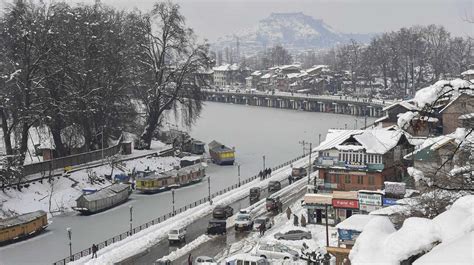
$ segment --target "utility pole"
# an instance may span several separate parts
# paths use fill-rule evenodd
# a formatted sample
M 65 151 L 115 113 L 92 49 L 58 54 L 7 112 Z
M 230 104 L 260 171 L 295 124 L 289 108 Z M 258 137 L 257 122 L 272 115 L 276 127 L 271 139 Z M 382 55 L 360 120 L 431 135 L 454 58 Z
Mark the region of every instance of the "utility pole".
M 101 149 L 102 149 L 101 151 L 102 161 L 103 163 L 104 157 L 104 128 L 102 125 L 102 129 L 101 142 Z
M 72 231 L 70 227 L 69 227 L 65 230 L 67 230 L 69 241 L 69 254 L 71 262 L 73 260 L 72 251 Z
M 326 203 L 325 208 L 325 212 L 326 212 L 325 217 L 326 225 L 325 223 L 326 229 L 326 246 L 329 247 L 329 239 L 328 224 L 328 206 Z
M 368 128 L 367 127 L 367 116 L 365 112 L 364 119 L 364 129 Z
M 357 127 L 358 123 L 358 120 L 357 119 L 353 119 L 355 120 L 355 128 L 353 129 L 358 129 L 358 125 Z
M 318 145 L 322 144 L 321 143 L 321 134 L 319 134 L 319 144 Z
M 312 152 L 312 143 L 309 143 L 310 148 L 309 149 L 309 162 L 308 177 L 308 186 L 310 183 L 310 178 L 312 171 L 312 162 L 311 158 Z
M 211 196 L 210 181 L 210 175 L 208 178 L 208 199 L 211 205 L 212 205 Z
M 131 205 L 129 206 L 130 214 L 130 235 L 132 235 L 132 231 L 133 231 L 132 227 L 133 221 L 133 206 Z
M 263 170 L 265 170 L 265 155 L 263 155 Z
M 171 190 L 172 194 L 172 207 L 173 217 L 175 214 L 175 190 L 173 189 Z
M 303 140 L 304 141 L 299 141 L 299 144 L 303 145 L 302 146 L 303 152 L 303 156 L 305 156 L 305 146 L 307 143 Z
M 238 186 L 240 187 L 241 186 L 240 173 L 240 162 L 237 166 L 238 170 Z

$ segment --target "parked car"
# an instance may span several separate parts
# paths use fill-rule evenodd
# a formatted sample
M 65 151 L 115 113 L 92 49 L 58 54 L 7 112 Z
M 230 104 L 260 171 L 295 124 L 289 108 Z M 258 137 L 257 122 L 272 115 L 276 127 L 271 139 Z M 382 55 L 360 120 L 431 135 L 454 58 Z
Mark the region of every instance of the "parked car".
M 272 225 L 271 221 L 269 217 L 260 217 L 254 220 L 254 227 L 253 225 L 254 230 L 259 231 L 261 225 L 265 225 L 266 229 L 267 230 L 271 228 L 272 226 Z
M 247 230 L 251 230 L 253 227 L 254 222 L 253 222 L 249 213 L 243 210 L 241 210 L 237 215 L 236 219 L 235 220 L 235 224 L 234 226 L 236 231 L 240 230 L 242 231 Z
M 224 206 L 223 205 L 219 205 L 215 207 L 213 211 L 213 218 L 220 219 L 226 219 L 231 216 L 233 215 L 233 208 L 228 205 Z
M 212 235 L 221 234 L 226 234 L 226 221 L 224 220 L 218 220 L 214 219 L 216 220 L 210 220 L 208 224 L 207 230 L 207 234 Z
M 268 190 L 269 192 L 273 192 L 277 191 L 281 189 L 281 183 L 278 181 L 270 181 L 268 185 Z
M 275 239 L 282 240 L 294 240 L 311 239 L 312 237 L 311 233 L 310 231 L 298 230 L 290 230 L 284 233 L 276 233 L 274 236 Z
M 215 265 L 219 264 L 212 258 L 207 256 L 200 256 L 195 259 L 195 264 L 200 265 Z
M 282 212 L 282 204 L 279 198 L 280 197 L 268 197 L 266 200 L 266 210 L 270 212 L 274 212 L 279 213 L 277 212 Z
M 168 235 L 168 239 L 170 244 L 177 242 L 185 242 L 186 230 L 186 228 L 181 228 L 177 229 L 174 229 L 169 231 Z
M 256 254 L 261 257 L 267 259 L 286 259 L 297 260 L 299 259 L 299 255 L 297 251 L 291 249 L 282 244 L 278 243 L 274 244 L 261 243 L 257 245 L 256 250 Z
M 254 187 L 250 189 L 250 192 L 249 197 L 251 202 L 255 202 L 259 200 L 260 198 L 261 191 L 259 187 Z
M 270 265 L 270 264 L 265 258 L 251 255 L 249 254 L 237 254 L 232 256 L 225 259 L 225 264 L 228 265 L 240 265 L 244 264 L 253 265 Z

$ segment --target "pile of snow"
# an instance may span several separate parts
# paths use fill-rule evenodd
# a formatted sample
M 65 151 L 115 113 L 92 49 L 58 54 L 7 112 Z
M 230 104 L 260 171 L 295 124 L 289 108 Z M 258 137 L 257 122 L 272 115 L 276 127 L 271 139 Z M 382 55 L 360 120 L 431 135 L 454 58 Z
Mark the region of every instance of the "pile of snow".
M 406 219 L 401 229 L 396 231 L 392 224 L 387 217 L 376 217 L 369 222 L 364 228 L 364 230 L 358 238 L 349 256 L 352 264 L 365 264 L 369 263 L 386 264 L 397 264 L 415 255 L 430 251 L 438 242 L 445 243 L 438 251 L 442 252 L 448 243 L 458 240 L 464 241 L 464 235 L 471 234 L 474 229 L 474 195 L 467 195 L 459 199 L 446 211 L 431 220 L 429 219 L 413 217 Z M 456 251 L 455 256 L 460 255 L 464 257 L 467 255 L 472 255 L 472 244 L 470 249 L 464 248 L 466 252 L 462 252 Z
M 207 235 L 201 235 L 191 242 L 178 249 L 159 259 L 159 260 L 164 261 L 168 260 L 171 261 L 177 260 L 179 258 L 185 255 L 198 247 L 202 244 L 210 240 L 212 238 Z
M 350 230 L 362 232 L 364 228 L 367 224 L 373 217 L 374 216 L 370 215 L 355 214 L 348 218 L 343 221 L 337 225 L 336 224 L 336 228 L 346 230 Z
M 460 79 L 456 79 L 449 81 L 445 80 L 441 80 L 430 86 L 419 90 L 415 95 L 413 100 L 419 108 L 423 108 L 427 105 L 433 105 L 438 98 L 446 93 L 453 95 L 451 96 L 456 96 L 460 93 L 458 89 L 469 87 L 474 88 L 472 84 L 468 81 Z

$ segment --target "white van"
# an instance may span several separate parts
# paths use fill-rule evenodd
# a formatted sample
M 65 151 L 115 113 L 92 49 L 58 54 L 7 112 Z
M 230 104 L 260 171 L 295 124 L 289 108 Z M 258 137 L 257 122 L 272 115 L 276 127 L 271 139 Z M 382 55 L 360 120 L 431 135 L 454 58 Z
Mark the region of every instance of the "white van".
M 178 229 L 174 229 L 169 231 L 168 235 L 168 239 L 170 244 L 176 242 L 185 242 L 186 228 L 180 228 Z
M 236 254 L 236 255 L 229 257 L 225 259 L 225 265 L 268 265 L 270 264 L 265 258 L 256 256 L 253 256 L 249 254 Z

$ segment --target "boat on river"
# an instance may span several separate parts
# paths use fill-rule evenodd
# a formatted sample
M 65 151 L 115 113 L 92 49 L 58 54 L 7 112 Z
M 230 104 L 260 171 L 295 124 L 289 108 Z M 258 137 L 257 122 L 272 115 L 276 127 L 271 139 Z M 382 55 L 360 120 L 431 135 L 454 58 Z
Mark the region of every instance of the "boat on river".
M 47 215 L 45 211 L 40 210 L 28 213 L 16 216 L 3 219 L 0 220 L 0 245 L 2 245 L 10 243 L 30 237 L 38 234 L 47 228 L 48 224 Z
M 167 190 L 173 188 L 177 188 L 188 185 L 200 182 L 205 176 L 205 163 L 199 163 L 181 168 L 158 173 L 154 171 L 140 172 L 139 176 L 136 181 L 136 190 L 140 191 L 143 193 L 155 193 Z
M 209 145 L 209 151 L 211 158 L 213 162 L 219 165 L 233 165 L 235 160 L 235 152 L 234 148 L 230 148 L 216 141 L 212 141 Z
M 99 190 L 95 192 L 91 193 L 82 194 L 76 201 L 77 206 L 72 208 L 84 214 L 91 214 L 103 211 L 116 206 L 123 203 L 128 200 L 131 193 L 130 184 L 114 184 Z

